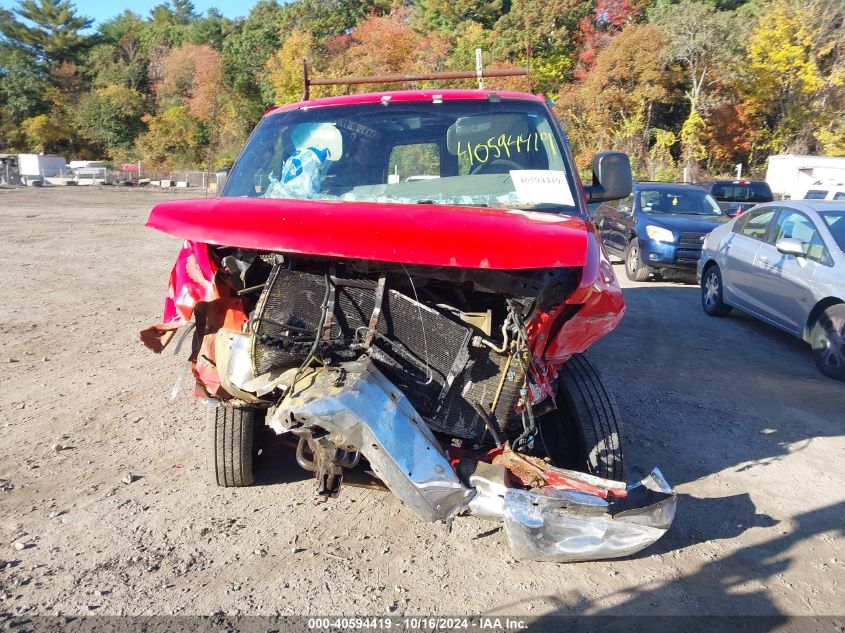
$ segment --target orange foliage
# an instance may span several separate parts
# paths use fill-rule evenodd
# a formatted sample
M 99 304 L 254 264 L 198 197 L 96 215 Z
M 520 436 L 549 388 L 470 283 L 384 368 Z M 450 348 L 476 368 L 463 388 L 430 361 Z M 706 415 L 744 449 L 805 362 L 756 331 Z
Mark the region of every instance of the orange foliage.
M 208 45 L 185 44 L 170 51 L 163 61 L 159 80 L 155 87 L 159 100 L 177 97 L 186 105 L 192 115 L 203 121 L 208 121 L 211 117 L 219 91 L 222 57 L 221 53 Z
M 398 73 L 403 74 L 416 73 L 424 71 L 435 72 L 443 69 L 450 47 L 445 37 L 437 34 L 420 35 L 411 28 L 408 22 L 408 11 L 404 8 L 381 17 L 371 13 L 351 31 L 351 43 L 345 53 L 346 71 L 351 75 L 374 75 Z
M 715 162 L 722 164 L 741 162 L 747 159 L 752 150 L 753 142 L 749 131 L 754 129 L 755 117 L 746 104 L 733 96 L 723 101 L 717 108 L 712 111 L 709 117 L 710 136 L 707 146 Z

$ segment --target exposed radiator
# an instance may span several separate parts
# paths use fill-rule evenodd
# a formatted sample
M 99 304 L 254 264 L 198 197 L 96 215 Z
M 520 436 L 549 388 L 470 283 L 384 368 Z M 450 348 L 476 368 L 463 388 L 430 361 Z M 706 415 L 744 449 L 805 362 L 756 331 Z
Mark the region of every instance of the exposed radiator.
M 470 340 L 476 331 L 466 323 L 429 307 L 395 290 L 387 288 L 384 293 L 378 323 L 369 353 L 379 368 L 407 397 L 432 428 L 458 437 L 477 438 L 484 432 L 484 423 L 469 402 L 479 402 L 489 411 L 500 383 L 505 357 L 489 350 L 470 347 Z M 252 359 L 256 373 L 302 364 L 311 348 L 321 319 L 321 309 L 326 293 L 326 273 L 320 272 L 290 271 L 278 265 L 273 271 L 253 316 Z M 336 360 L 350 360 L 367 351 L 364 342 L 376 301 L 376 283 L 369 279 L 335 279 L 329 292 L 334 305 L 329 315 L 330 329 L 322 334 L 320 353 Z

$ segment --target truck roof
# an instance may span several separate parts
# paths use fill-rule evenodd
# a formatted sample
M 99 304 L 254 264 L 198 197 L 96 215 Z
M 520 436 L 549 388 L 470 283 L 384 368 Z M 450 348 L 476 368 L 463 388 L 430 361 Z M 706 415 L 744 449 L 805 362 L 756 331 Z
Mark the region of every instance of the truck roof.
M 546 101 L 543 96 L 520 92 L 470 89 L 427 89 L 423 90 L 414 90 L 379 92 L 364 93 L 314 99 L 284 105 L 274 106 L 268 109 L 265 114 L 277 111 L 285 111 L 304 108 L 345 105 L 357 105 L 379 103 L 383 101 L 398 102 L 416 102 L 440 100 L 444 101 L 453 100 L 482 100 L 494 98 L 513 100 L 523 100 L 542 103 Z

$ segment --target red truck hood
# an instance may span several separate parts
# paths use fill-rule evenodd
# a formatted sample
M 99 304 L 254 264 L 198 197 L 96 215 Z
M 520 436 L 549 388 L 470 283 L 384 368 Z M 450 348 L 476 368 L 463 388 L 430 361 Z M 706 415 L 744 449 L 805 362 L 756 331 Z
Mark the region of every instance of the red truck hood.
M 585 266 L 589 232 L 582 218 L 548 213 L 460 206 L 251 198 L 213 198 L 164 202 L 153 207 L 147 226 L 186 240 L 259 250 L 425 265 L 468 268 L 519 269 Z

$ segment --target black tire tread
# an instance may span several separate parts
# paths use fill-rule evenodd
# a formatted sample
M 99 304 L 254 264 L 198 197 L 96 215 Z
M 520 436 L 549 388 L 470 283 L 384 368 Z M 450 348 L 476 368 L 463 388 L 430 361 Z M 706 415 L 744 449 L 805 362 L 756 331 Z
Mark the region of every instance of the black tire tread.
M 208 446 L 207 458 L 210 474 L 215 484 L 222 487 L 242 487 L 254 484 L 253 469 L 253 451 L 255 427 L 255 416 L 253 407 L 221 404 L 207 407 L 206 427 Z
M 633 244 L 639 249 L 638 240 L 635 238 L 630 241 L 626 247 L 625 252 L 624 263 L 626 275 L 630 281 L 643 282 L 647 281 L 651 273 L 650 268 L 642 263 L 638 255 L 639 266 L 635 274 L 631 275 L 628 265 L 629 252 Z
M 620 480 L 624 473 L 623 455 L 621 441 L 621 416 L 614 397 L 605 387 L 599 373 L 583 355 L 577 354 L 572 356 L 560 371 L 560 394 L 565 400 L 573 419 L 578 426 L 584 440 L 584 445 L 587 451 L 587 464 L 588 472 L 608 479 Z M 599 447 L 604 443 L 603 452 Z
M 820 334 L 823 327 L 822 323 L 832 315 L 835 315 L 840 318 L 845 318 L 845 303 L 839 303 L 828 306 L 821 312 L 813 325 L 811 342 L 813 354 L 813 358 L 819 370 L 823 375 L 836 380 L 845 381 L 845 367 L 841 367 L 837 369 L 833 369 L 824 365 L 817 351 L 817 342 Z
M 716 263 L 712 263 L 703 270 L 700 287 L 701 291 L 701 301 L 704 312 L 710 316 L 719 317 L 727 316 L 731 311 L 731 306 L 725 304 L 723 298 L 724 288 L 724 284 L 719 267 Z M 719 293 L 718 304 L 713 308 L 708 310 L 704 303 L 704 297 L 705 285 L 707 277 L 714 268 L 719 278 Z

